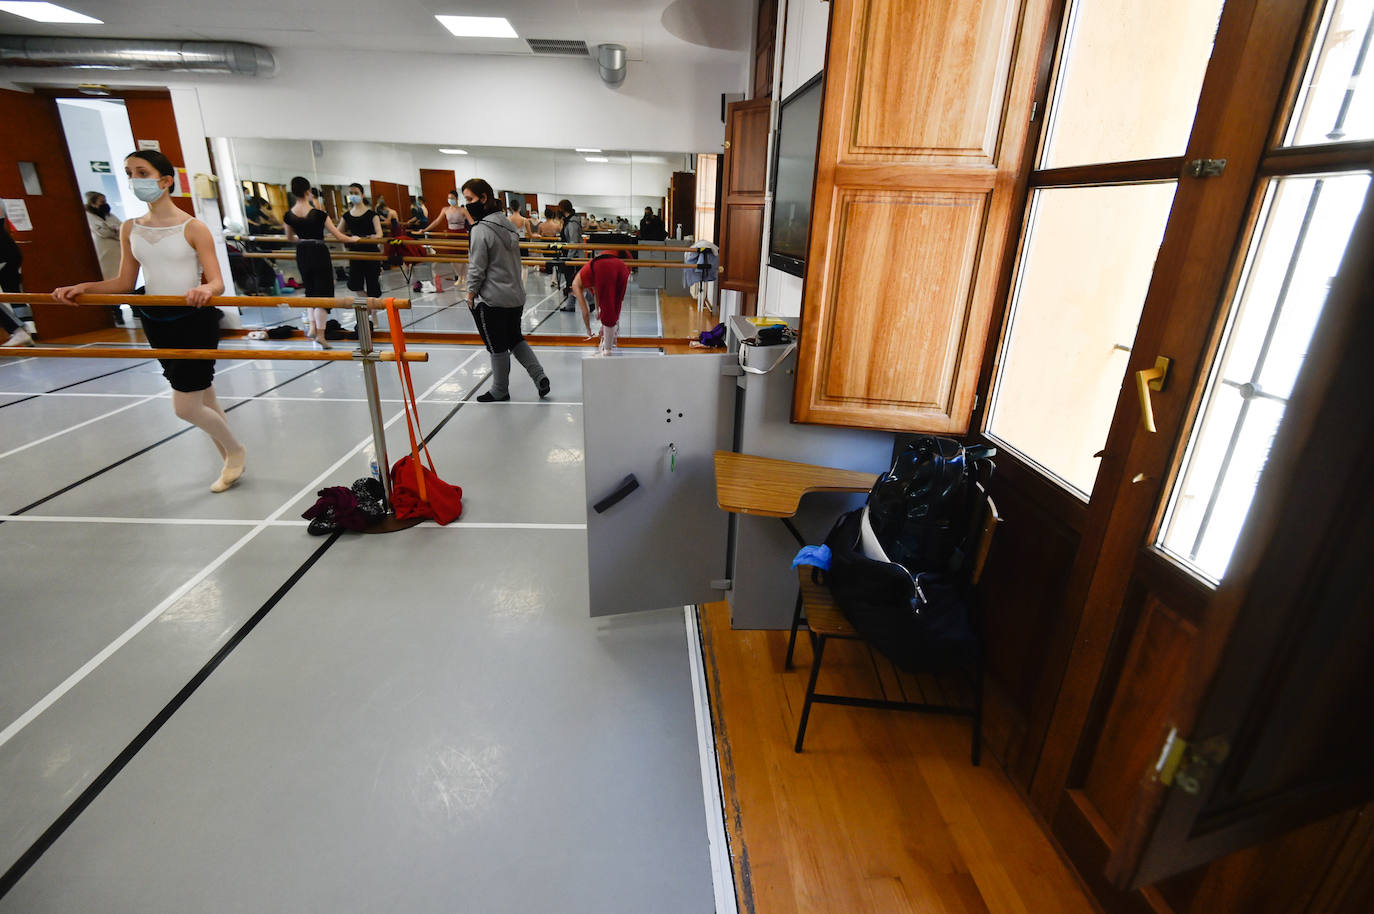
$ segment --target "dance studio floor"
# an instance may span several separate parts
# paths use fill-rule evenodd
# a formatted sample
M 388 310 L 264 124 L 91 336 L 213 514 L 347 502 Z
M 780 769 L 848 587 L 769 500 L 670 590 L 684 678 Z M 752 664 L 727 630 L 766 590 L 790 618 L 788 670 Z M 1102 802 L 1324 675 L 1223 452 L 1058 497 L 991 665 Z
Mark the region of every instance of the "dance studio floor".
M 539 349 L 553 388 L 544 402 L 516 366 L 509 404 L 475 403 L 487 379 L 487 358 L 480 348 L 424 345 L 432 359 L 414 370 L 439 472 L 465 490 L 464 520 L 382 536 L 310 537 L 299 515 L 323 485 L 350 483 L 367 472 L 368 423 L 359 369 L 355 363 L 220 362 L 216 388 L 250 454 L 244 482 L 223 495 L 208 492 L 219 463 L 210 439 L 176 419 L 155 362 L 63 359 L 0 360 L 0 873 L 0 912 L 685 912 L 714 910 L 690 651 L 697 651 L 681 609 L 592 621 L 587 603 L 580 349 Z M 447 294 L 426 297 L 408 318 L 441 329 L 471 329 L 467 309 Z M 395 372 L 380 368 L 393 460 L 406 439 Z M 568 321 L 551 298 L 532 314 L 548 328 Z M 635 320 L 652 321 L 649 293 L 634 304 Z

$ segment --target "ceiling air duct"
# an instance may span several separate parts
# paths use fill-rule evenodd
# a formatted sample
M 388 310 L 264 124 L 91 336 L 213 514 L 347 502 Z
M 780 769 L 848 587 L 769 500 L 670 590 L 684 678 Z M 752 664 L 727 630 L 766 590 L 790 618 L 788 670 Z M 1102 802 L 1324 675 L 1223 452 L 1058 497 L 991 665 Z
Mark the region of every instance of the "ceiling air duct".
M 604 83 L 613 88 L 620 86 L 624 82 L 626 74 L 626 49 L 623 45 L 615 44 L 598 44 L 597 49 L 597 58 L 600 76 Z
M 37 37 L 8 35 L 0 37 L 0 66 L 126 70 L 178 71 L 204 73 L 225 73 L 246 76 L 272 76 L 275 71 L 275 60 L 268 48 L 238 42 L 186 41 Z

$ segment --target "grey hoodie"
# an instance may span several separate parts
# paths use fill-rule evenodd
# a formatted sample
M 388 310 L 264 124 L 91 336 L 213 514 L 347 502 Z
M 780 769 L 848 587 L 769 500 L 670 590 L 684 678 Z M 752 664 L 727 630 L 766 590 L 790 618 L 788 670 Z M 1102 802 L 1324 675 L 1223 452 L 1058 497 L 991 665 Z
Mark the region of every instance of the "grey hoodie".
M 487 214 L 470 229 L 470 245 L 466 287 L 470 293 L 475 292 L 479 301 L 493 307 L 522 309 L 526 300 L 526 292 L 521 275 L 519 232 L 503 212 Z

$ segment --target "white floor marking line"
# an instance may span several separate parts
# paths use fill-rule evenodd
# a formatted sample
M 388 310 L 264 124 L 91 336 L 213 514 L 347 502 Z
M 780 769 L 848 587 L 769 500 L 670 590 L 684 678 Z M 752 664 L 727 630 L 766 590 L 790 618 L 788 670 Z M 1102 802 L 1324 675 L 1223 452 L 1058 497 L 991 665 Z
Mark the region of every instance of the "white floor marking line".
M 73 523 L 106 524 L 171 525 L 198 526 L 256 526 L 265 522 L 258 519 L 213 519 L 191 518 L 148 518 L 124 517 L 23 515 L 0 515 L 0 521 L 24 523 Z
M 222 401 L 249 401 L 258 400 L 270 402 L 331 402 L 354 403 L 368 403 L 367 398 L 319 397 L 301 397 L 265 395 L 243 396 L 220 394 L 217 398 Z M 399 404 L 403 400 L 382 398 L 379 402 L 386 404 Z
M 23 445 L 11 449 L 0 454 L 0 460 L 47 442 L 73 431 L 100 421 L 114 415 L 134 408 L 152 400 L 158 399 L 162 395 L 150 395 L 87 420 L 73 425 Z
M 697 608 L 687 605 L 684 609 L 690 675 L 696 724 L 709 849 L 715 898 L 715 914 L 738 914 L 738 906 L 727 836 L 721 782 L 703 660 Z
M 83 680 L 105 661 L 260 534 L 278 521 L 283 514 L 308 495 L 371 442 L 370 434 L 317 478 L 289 499 L 264 521 L 259 521 L 246 533 L 98 653 L 0 732 L 0 748 Z M 420 399 L 427 395 L 481 354 L 476 352 L 429 388 Z M 405 414 L 402 410 L 384 424 L 388 427 L 403 418 Z
M 62 391 L 57 392 L 29 391 L 25 392 L 17 391 L 0 391 L 0 396 L 54 397 L 118 398 L 133 399 L 148 396 L 147 394 L 125 393 L 105 393 Z

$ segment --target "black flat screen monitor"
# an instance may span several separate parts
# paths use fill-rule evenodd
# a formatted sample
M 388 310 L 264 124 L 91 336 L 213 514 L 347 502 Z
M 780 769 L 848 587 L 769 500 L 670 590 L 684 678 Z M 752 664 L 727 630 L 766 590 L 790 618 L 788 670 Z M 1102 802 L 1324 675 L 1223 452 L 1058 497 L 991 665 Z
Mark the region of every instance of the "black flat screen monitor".
M 819 74 L 783 101 L 780 111 L 773 170 L 774 194 L 769 256 L 769 265 L 797 276 L 803 276 L 807 249 L 822 97 L 822 78 Z

